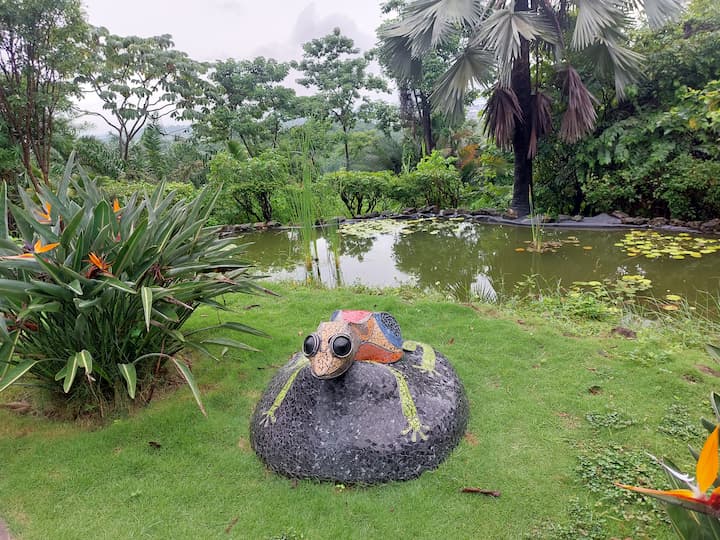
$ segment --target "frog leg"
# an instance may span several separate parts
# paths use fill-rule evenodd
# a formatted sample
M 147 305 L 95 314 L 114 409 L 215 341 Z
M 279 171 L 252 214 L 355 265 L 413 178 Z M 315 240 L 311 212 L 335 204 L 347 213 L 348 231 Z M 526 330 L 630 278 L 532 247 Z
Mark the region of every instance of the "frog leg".
M 403 374 L 399 371 L 387 365 L 386 366 L 394 376 L 396 380 L 403 414 L 408 423 L 407 427 L 400 433 L 404 435 L 410 434 L 411 442 L 416 442 L 418 437 L 423 440 L 427 440 L 428 436 L 425 432 L 429 427 L 422 424 L 418 414 L 416 406 L 412 397 L 406 380 Z
M 263 413 L 263 422 L 266 427 L 271 423 L 274 424 L 276 421 L 275 413 L 283 402 L 295 379 L 300 371 L 305 367 L 309 365 L 309 360 L 305 357 L 303 357 L 298 360 L 294 369 L 273 402 L 270 408 Z
M 414 365 L 411 367 L 418 369 L 424 373 L 431 375 L 436 374 L 435 368 L 436 362 L 436 353 L 432 346 L 421 342 L 413 341 L 404 341 L 402 347 L 404 351 L 413 352 L 419 347 L 422 349 L 421 363 L 418 365 Z

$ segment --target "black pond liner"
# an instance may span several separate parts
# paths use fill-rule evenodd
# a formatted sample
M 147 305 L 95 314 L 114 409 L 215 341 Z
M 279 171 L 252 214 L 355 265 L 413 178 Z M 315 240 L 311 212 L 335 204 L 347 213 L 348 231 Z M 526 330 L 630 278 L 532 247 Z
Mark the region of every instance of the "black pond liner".
M 307 365 L 299 370 L 281 405 L 274 411 L 275 423 L 265 415 L 293 373 L 305 358 L 299 352 L 274 376 L 257 405 L 250 424 L 251 445 L 259 457 L 271 470 L 288 477 L 347 483 L 369 484 L 416 478 L 424 471 L 437 468 L 459 442 L 467 426 L 469 407 L 462 384 L 446 357 L 436 351 L 437 357 L 434 374 L 419 370 L 422 348 L 414 352 L 406 352 L 402 360 L 389 365 L 404 376 L 421 422 L 426 439 L 403 432 L 409 424 L 404 414 L 396 377 L 387 365 L 356 361 L 345 374 L 335 379 L 320 380 L 313 377 Z

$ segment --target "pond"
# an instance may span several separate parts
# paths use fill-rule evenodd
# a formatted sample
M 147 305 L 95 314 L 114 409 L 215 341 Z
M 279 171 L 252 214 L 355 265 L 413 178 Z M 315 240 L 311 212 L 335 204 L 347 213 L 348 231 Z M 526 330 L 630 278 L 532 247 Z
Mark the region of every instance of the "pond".
M 600 230 L 543 228 L 541 234 L 547 250 L 541 253 L 531 251 L 532 231 L 528 228 L 453 220 L 428 219 L 409 221 L 379 220 L 343 224 L 337 232 L 316 230 L 318 237 L 314 244 L 312 270 L 306 269 L 300 230 L 292 229 L 248 233 L 240 237 L 242 242 L 249 242 L 247 258 L 272 280 L 306 280 L 309 276 L 331 288 L 339 284 L 359 284 L 375 287 L 407 285 L 447 293 L 461 299 L 480 297 L 492 299 L 498 294 L 511 294 L 517 285 L 533 277 L 545 288 L 570 287 L 576 282 L 602 284 L 612 290 L 632 288 L 639 289 L 638 294 L 655 296 L 678 295 L 693 303 L 710 294 L 717 298 L 720 287 L 720 241 L 716 238 L 693 234 L 624 229 Z

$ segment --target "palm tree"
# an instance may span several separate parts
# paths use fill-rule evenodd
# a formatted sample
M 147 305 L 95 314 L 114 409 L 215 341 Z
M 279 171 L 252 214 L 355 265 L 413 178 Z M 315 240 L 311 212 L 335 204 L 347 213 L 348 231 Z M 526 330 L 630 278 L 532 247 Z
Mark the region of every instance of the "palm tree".
M 425 54 L 459 35 L 464 46 L 452 65 L 440 79 L 431 97 L 434 107 L 450 117 L 463 116 L 466 93 L 474 85 L 493 87 L 485 109 L 486 130 L 501 147 L 514 149 L 515 173 L 511 209 L 519 216 L 528 215 L 532 177 L 532 160 L 536 153 L 538 139 L 552 127 L 552 104 L 549 96 L 532 85 L 531 68 L 538 67 L 543 51 L 549 56 L 557 72 L 565 107 L 559 130 L 560 137 L 567 142 L 575 142 L 591 131 L 596 123 L 595 99 L 577 69 L 571 63 L 571 58 L 579 58 L 593 66 L 592 76 L 613 76 L 617 98 L 623 100 L 626 86 L 639 77 L 642 57 L 628 48 L 625 32 L 632 24 L 634 16 L 644 13 L 650 25 L 659 26 L 676 17 L 683 10 L 683 0 L 417 0 L 405 8 L 401 19 L 385 26 L 379 33 L 387 57 L 392 58 L 394 72 L 412 81 Z M 539 53 L 531 57 L 531 49 Z

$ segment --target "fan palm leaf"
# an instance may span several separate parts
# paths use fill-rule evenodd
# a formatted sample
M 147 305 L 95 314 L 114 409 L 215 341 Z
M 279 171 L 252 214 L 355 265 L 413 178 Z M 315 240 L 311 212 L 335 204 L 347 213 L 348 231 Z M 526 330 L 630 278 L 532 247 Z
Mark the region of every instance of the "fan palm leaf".
M 483 3 L 479 0 L 418 0 L 409 6 L 404 18 L 400 23 L 401 35 L 410 39 L 412 54 L 417 57 L 421 56 L 432 48 L 444 42 L 449 36 L 454 34 L 460 26 L 476 27 L 482 19 L 484 11 Z
M 542 40 L 552 43 L 559 43 L 555 27 L 551 21 L 542 14 L 527 12 L 517 12 L 510 8 L 494 10 L 489 17 L 482 22 L 470 43 L 475 47 L 483 47 L 494 51 L 498 65 L 501 85 L 509 86 L 511 69 L 513 62 L 520 57 L 522 38 L 529 41 Z
M 684 2 L 681 0 L 630 0 L 633 8 L 639 10 L 644 10 L 650 26 L 657 28 L 677 18 L 684 8 Z
M 513 90 L 511 89 L 496 85 L 484 108 L 485 124 L 485 130 L 488 135 L 493 138 L 498 146 L 503 149 L 510 149 L 512 146 L 513 136 L 515 129 L 517 123 L 523 123 L 522 112 L 517 96 Z
M 540 137 L 552 130 L 552 102 L 548 95 L 538 92 L 532 95 L 531 108 L 531 125 L 528 155 L 529 158 L 534 158 L 537 153 L 537 144 Z
M 605 30 L 609 28 L 615 28 L 627 26 L 628 21 L 627 16 L 620 5 L 612 1 L 582 0 L 575 0 L 577 8 L 577 17 L 572 39 L 572 47 L 578 50 L 589 46 L 596 42 L 600 36 L 604 34 Z
M 576 142 L 593 129 L 597 116 L 594 105 L 597 101 L 584 84 L 578 72 L 572 66 L 566 66 L 563 70 L 564 80 L 563 91 L 568 103 L 567 108 L 561 120 L 560 137 L 567 142 Z
M 467 47 L 455 60 L 451 67 L 443 74 L 437 83 L 431 98 L 434 107 L 453 119 L 462 118 L 466 93 L 469 87 L 475 83 L 482 85 L 490 84 L 494 77 L 495 58 L 492 52 L 485 50 L 471 47 Z
M 379 55 L 392 73 L 401 81 L 416 80 L 420 78 L 422 70 L 422 61 L 413 55 L 410 40 L 403 35 L 399 23 L 392 23 L 381 30 L 379 34 L 381 41 L 379 48 Z

